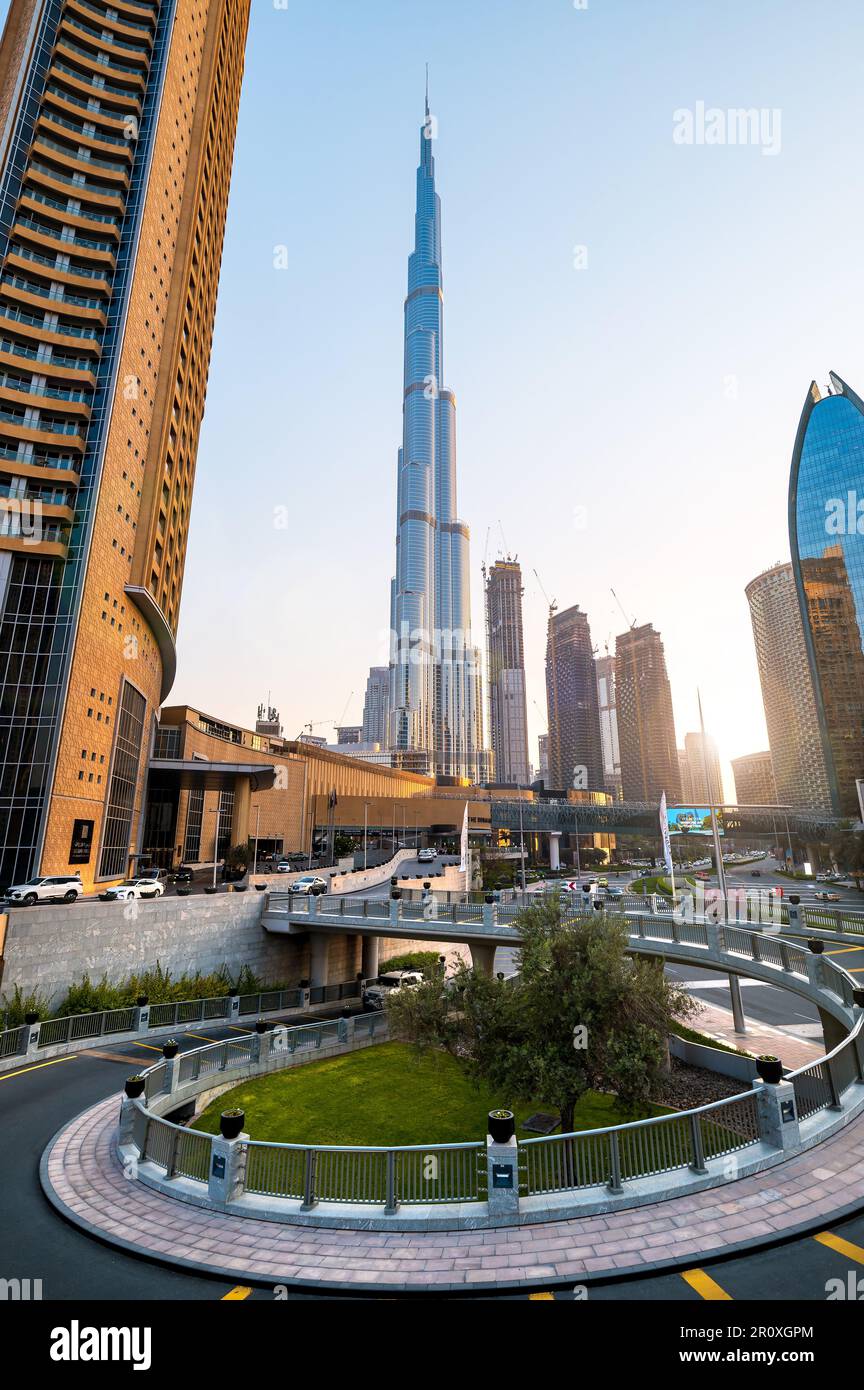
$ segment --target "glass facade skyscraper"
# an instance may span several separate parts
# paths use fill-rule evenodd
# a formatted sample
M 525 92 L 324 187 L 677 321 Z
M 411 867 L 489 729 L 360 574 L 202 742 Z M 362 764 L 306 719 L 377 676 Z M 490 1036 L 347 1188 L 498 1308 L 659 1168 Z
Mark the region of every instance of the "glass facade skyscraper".
M 792 560 L 833 806 L 838 815 L 859 817 L 856 779 L 864 777 L 864 402 L 832 372 L 828 394 L 823 396 L 815 382 L 810 387 L 799 426 L 791 473 L 789 515 Z
M 392 753 L 421 755 L 430 773 L 458 779 L 477 779 L 482 723 L 479 652 L 472 646 L 469 579 L 469 530 L 457 516 L 455 398 L 444 385 L 441 201 L 437 192 L 432 144 L 436 128 L 427 100 L 426 119 L 421 129 L 421 157 L 417 177 L 415 248 L 410 257 L 405 317 L 403 441 L 398 457 L 396 573 L 391 586 L 391 625 L 389 742 Z

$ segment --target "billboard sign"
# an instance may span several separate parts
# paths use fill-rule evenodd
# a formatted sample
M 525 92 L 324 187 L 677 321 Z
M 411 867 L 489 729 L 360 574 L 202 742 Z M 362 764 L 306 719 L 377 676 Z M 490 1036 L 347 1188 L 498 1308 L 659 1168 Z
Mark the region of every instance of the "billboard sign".
M 669 836 L 682 835 L 688 835 L 710 837 L 712 833 L 710 808 L 698 807 L 677 807 L 668 809 Z M 718 829 L 721 836 L 725 833 L 722 823 L 718 816 Z

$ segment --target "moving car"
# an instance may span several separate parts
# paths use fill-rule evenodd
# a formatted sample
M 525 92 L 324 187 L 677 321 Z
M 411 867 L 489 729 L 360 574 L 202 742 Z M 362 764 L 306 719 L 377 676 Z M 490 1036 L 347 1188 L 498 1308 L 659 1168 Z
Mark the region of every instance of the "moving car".
M 167 874 L 165 870 L 160 868 L 147 868 L 139 871 L 139 878 L 163 884 L 163 889 L 167 882 Z
M 33 878 L 22 884 L 11 887 L 8 891 L 7 898 L 10 904 L 31 906 L 39 902 L 74 902 L 83 894 L 83 885 L 79 874 Z
M 609 887 L 608 885 L 605 890 L 605 897 L 608 899 L 621 899 L 624 895 L 624 891 L 621 887 L 615 886 Z
M 839 903 L 841 899 L 839 894 L 835 892 L 825 891 L 819 891 L 814 894 L 815 899 L 822 902 Z
M 433 848 L 424 848 L 419 851 L 418 856 L 418 862 L 425 863 L 434 862 L 437 856 L 437 851 Z
M 289 886 L 289 892 L 310 895 L 326 894 L 328 885 L 326 880 L 317 876 L 307 875 L 302 877 Z
M 367 982 L 364 986 L 362 998 L 364 1011 L 380 1011 L 384 1009 L 386 1000 L 390 995 L 404 990 L 418 987 L 423 981 L 422 972 L 406 970 L 395 970 L 382 975 L 376 979 Z
M 162 896 L 165 890 L 163 884 L 151 878 L 140 877 L 126 880 L 117 886 L 100 895 L 100 901 L 129 901 L 135 899 L 152 899 Z
M 193 871 L 189 866 L 181 865 L 178 869 L 174 879 L 177 884 L 188 884 L 193 882 L 194 878 Z

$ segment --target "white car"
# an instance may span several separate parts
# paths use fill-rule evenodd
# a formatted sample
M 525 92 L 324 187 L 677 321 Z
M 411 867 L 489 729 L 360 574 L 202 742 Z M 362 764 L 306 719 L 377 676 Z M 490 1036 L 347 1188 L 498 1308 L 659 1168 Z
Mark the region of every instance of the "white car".
M 304 876 L 297 880 L 291 885 L 289 885 L 289 891 L 295 893 L 317 895 L 326 894 L 328 885 L 326 880 L 318 876 Z
M 417 857 L 419 862 L 424 863 L 429 863 L 434 862 L 437 856 L 437 851 L 433 848 L 425 848 L 420 850 Z
M 383 1011 L 387 997 L 404 990 L 416 988 L 423 983 L 423 976 L 421 972 L 406 970 L 395 970 L 387 973 L 365 984 L 362 997 L 364 1010 Z
M 115 887 L 107 890 L 101 897 L 104 901 L 127 901 L 135 899 L 152 899 L 164 895 L 164 887 L 162 883 L 151 878 L 136 878 L 127 880 Z
M 83 893 L 83 885 L 79 874 L 43 877 L 35 877 L 23 884 L 14 886 L 8 890 L 7 899 L 12 904 L 31 906 L 39 902 L 75 902 Z

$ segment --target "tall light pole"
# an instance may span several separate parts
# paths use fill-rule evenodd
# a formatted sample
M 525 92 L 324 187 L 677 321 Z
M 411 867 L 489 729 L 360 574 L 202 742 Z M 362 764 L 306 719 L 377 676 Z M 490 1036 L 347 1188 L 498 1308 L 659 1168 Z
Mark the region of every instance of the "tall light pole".
M 702 741 L 703 763 L 705 772 L 706 786 L 710 803 L 709 808 L 710 812 L 714 847 L 721 898 L 724 905 L 724 917 L 727 892 L 725 870 L 720 842 L 718 823 L 707 770 L 706 743 L 705 729 L 701 698 L 701 692 L 697 689 L 697 694 Z
M 368 811 L 369 803 L 365 800 L 364 805 L 364 870 L 368 869 Z
M 257 874 L 257 866 L 258 848 L 260 824 L 260 803 L 256 808 L 256 821 L 255 842 L 253 872 L 253 876 Z
M 522 904 L 524 907 L 526 900 L 526 883 L 525 860 L 524 838 L 523 805 L 521 795 L 519 797 L 519 817 L 520 839 L 520 864 L 521 884 Z

